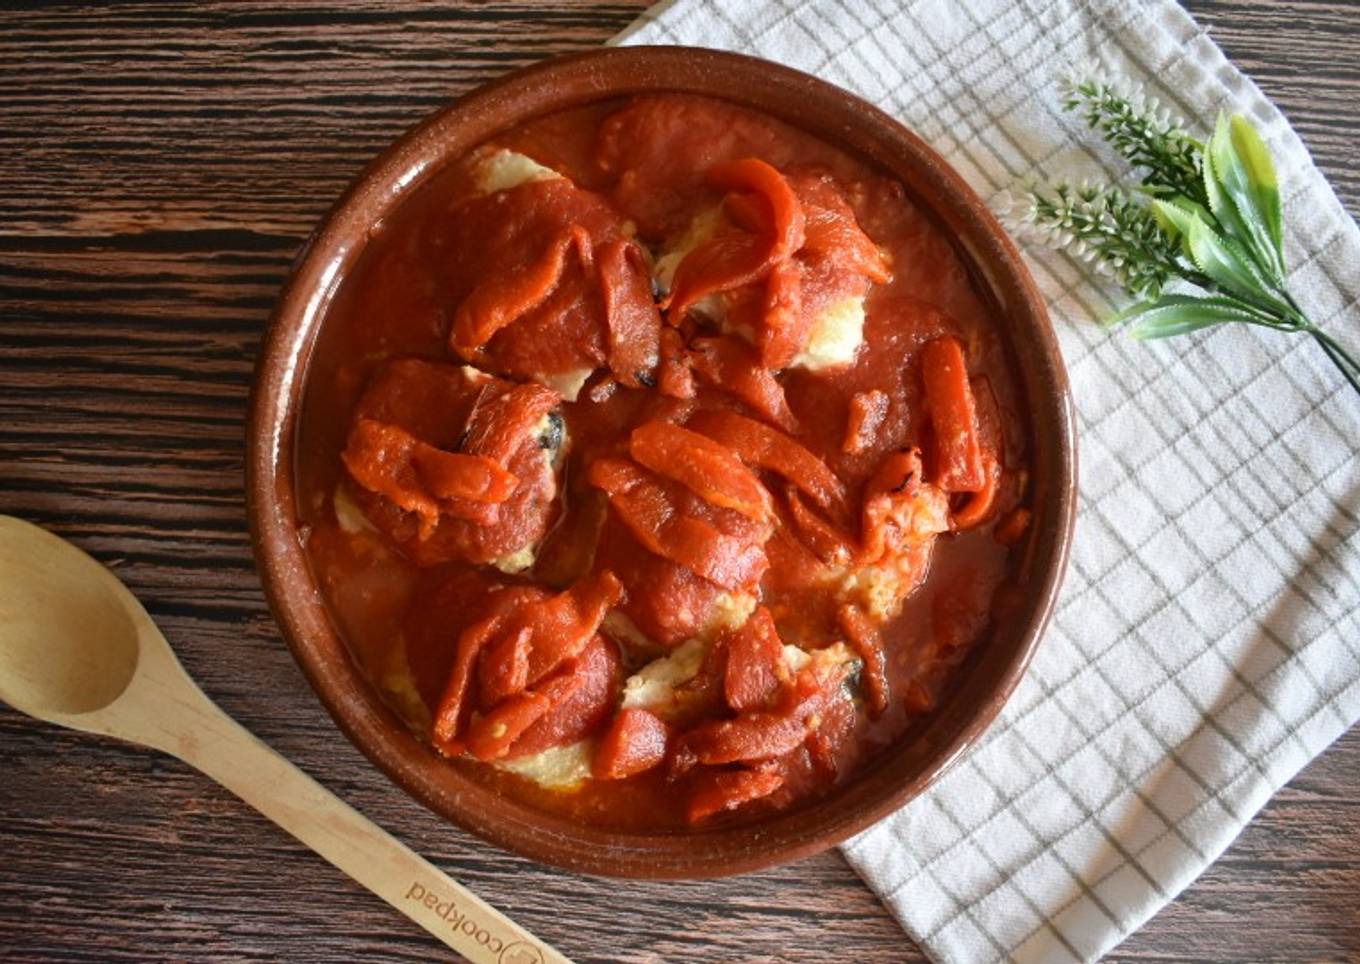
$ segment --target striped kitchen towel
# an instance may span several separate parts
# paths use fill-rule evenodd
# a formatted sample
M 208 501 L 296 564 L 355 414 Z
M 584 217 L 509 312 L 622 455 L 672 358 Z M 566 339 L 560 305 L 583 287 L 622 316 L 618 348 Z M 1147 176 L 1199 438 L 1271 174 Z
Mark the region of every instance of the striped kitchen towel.
M 1115 295 L 1080 262 L 1031 244 L 1026 255 L 1052 310 L 1079 409 L 1081 498 L 1073 556 L 1056 617 L 1023 683 L 985 739 L 925 795 L 846 845 L 844 853 L 922 947 L 938 962 L 1095 960 L 1169 902 L 1217 857 L 1272 794 L 1360 716 L 1360 458 L 1360 401 L 1311 341 L 1238 326 L 1165 342 L 1139 343 L 1091 323 L 1111 313 Z M 1243 113 L 1257 124 L 1279 162 L 1293 290 L 1312 318 L 1353 346 L 1360 343 L 1360 233 L 1283 117 L 1179 6 L 1168 0 L 742 0 L 676 0 L 648 11 L 618 42 L 700 45 L 752 53 L 811 73 L 863 95 L 921 134 L 993 205 L 1029 180 L 1049 181 L 1078 172 L 1118 178 L 1118 164 L 1059 103 L 1058 82 L 1074 63 L 1098 59 L 1206 130 L 1220 109 Z

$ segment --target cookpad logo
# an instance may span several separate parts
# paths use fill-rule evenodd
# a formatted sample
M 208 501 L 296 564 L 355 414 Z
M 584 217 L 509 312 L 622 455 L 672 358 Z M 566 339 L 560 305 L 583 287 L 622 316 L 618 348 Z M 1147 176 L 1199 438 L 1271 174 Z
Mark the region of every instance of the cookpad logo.
M 452 898 L 442 898 L 440 894 L 417 881 L 411 884 L 405 899 L 415 901 L 448 923 L 452 930 L 465 934 L 497 956 L 498 964 L 542 964 L 543 959 L 539 950 L 526 942 L 515 940 L 506 940 L 493 934 L 465 913 Z

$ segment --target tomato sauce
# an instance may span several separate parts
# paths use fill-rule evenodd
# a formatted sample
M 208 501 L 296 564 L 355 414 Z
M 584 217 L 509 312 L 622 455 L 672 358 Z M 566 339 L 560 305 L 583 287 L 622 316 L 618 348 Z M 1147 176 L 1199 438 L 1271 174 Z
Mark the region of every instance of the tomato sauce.
M 948 237 L 889 176 L 785 123 L 719 101 L 684 95 L 654 95 L 590 106 L 531 121 L 440 172 L 379 226 L 332 304 L 308 374 L 296 463 L 302 539 L 326 601 L 358 664 L 395 711 L 453 765 L 507 794 L 599 826 L 651 831 L 747 820 L 821 795 L 930 716 L 968 652 L 985 641 L 1027 534 L 1027 431 L 999 320 Z

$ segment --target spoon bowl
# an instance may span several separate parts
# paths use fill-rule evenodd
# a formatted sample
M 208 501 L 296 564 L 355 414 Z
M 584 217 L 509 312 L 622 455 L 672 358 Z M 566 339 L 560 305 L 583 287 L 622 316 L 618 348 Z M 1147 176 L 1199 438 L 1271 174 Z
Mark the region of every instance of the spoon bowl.
M 67 718 L 107 708 L 124 693 L 135 674 L 139 659 L 139 635 L 129 607 L 146 614 L 109 570 L 66 541 L 42 529 L 12 517 L 0 516 L 0 698 L 29 716 L 70 724 Z

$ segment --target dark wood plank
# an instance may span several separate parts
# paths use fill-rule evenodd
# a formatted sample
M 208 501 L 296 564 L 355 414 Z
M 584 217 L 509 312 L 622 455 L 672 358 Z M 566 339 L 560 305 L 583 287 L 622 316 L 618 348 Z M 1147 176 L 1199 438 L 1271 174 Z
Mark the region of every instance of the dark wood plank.
M 0 18 L 0 509 L 49 525 L 112 565 L 145 602 L 205 689 L 243 723 L 376 820 L 579 960 L 918 960 L 922 957 L 836 854 L 733 880 L 677 884 L 609 883 L 546 870 L 489 848 L 437 820 L 390 787 L 334 729 L 280 642 L 256 583 L 246 534 L 241 459 L 244 407 L 259 334 L 287 266 L 307 232 L 368 156 L 446 99 L 517 65 L 600 43 L 628 23 L 644 3 L 565 0 L 428 5 L 390 0 L 310 2 L 279 8 L 241 4 L 7 5 Z M 66 733 L 0 709 L 0 957 L 27 960 L 429 960 L 438 950 L 424 935 L 229 796 L 178 763 L 137 749 Z M 1360 738 L 1351 733 L 1288 786 L 1207 875 L 1120 950 L 1121 960 L 1333 959 L 1360 952 Z M 1360 116 L 1355 4 L 1191 3 L 1191 8 L 1293 118 L 1352 211 L 1360 207 L 1360 184 L 1349 158 Z

